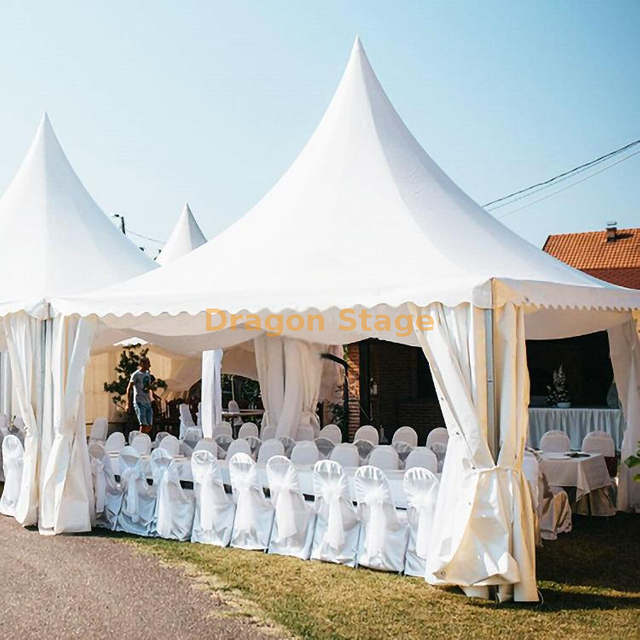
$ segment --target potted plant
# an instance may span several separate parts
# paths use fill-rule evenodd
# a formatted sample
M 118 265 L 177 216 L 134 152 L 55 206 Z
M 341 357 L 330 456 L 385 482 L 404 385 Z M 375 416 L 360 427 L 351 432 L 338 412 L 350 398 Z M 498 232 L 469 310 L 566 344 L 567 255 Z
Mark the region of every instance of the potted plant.
M 566 376 L 563 369 L 563 365 L 561 365 L 557 370 L 553 372 L 553 385 L 548 385 L 547 388 L 549 392 L 547 398 L 547 404 L 550 406 L 556 406 L 559 408 L 567 408 L 571 407 L 571 400 L 566 381 Z

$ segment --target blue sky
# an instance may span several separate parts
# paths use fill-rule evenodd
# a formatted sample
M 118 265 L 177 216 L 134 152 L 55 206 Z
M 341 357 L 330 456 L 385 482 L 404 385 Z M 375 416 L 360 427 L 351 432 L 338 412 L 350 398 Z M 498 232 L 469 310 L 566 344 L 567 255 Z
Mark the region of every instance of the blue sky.
M 340 78 L 355 36 L 360 35 L 376 73 L 403 119 L 431 156 L 478 202 L 483 203 L 597 157 L 640 136 L 640 37 L 640 1 L 517 1 L 470 2 L 329 0 L 183 1 L 106 2 L 5 0 L 0 6 L 0 192 L 7 187 L 29 144 L 45 108 L 72 164 L 100 206 L 109 213 L 124 213 L 131 230 L 165 240 L 186 200 L 209 238 L 249 209 L 290 165 L 319 121 Z M 538 246 L 548 234 L 602 228 L 607 220 L 616 219 L 620 226 L 640 226 L 640 155 L 575 187 L 505 218 L 505 223 Z M 158 244 L 140 240 L 154 255 Z

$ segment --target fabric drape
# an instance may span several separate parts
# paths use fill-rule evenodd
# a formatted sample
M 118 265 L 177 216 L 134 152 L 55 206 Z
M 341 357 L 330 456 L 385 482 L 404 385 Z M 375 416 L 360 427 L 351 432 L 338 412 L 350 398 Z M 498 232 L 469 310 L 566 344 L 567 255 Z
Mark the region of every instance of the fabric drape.
M 94 318 L 74 318 L 59 316 L 53 320 L 51 366 L 52 421 L 50 428 L 53 435 L 51 450 L 47 457 L 42 484 L 39 529 L 56 533 L 89 531 L 95 518 L 90 462 L 87 447 L 83 405 L 83 391 L 84 371 L 89 358 L 93 335 L 97 324 Z
M 427 580 L 434 584 L 456 584 L 477 596 L 484 592 L 477 587 L 499 585 L 502 599 L 514 596 L 517 601 L 536 601 L 533 511 L 521 468 L 528 421 L 528 377 L 524 328 L 524 314 L 521 308 L 509 305 L 494 311 L 494 358 L 496 417 L 501 436 L 501 451 L 495 463 L 488 442 L 488 414 L 485 312 L 466 304 L 452 308 L 436 303 L 421 309 L 411 305 L 413 315 L 428 314 L 435 320 L 431 331 L 416 330 L 417 337 L 429 362 L 450 437 L 435 514 L 433 535 L 427 559 Z
M 264 410 L 262 421 L 262 426 L 277 426 L 284 402 L 284 338 L 263 334 L 254 339 L 257 372 Z
M 204 351 L 202 355 L 201 411 L 201 417 L 203 436 L 207 438 L 213 438 L 213 428 L 222 421 L 222 398 L 221 375 L 223 353 L 223 349 L 212 350 Z
M 40 455 L 40 445 L 42 429 L 42 408 L 41 403 L 42 379 L 41 375 L 44 325 L 43 321 L 22 312 L 10 315 L 4 319 L 4 323 L 12 373 L 12 378 L 18 405 L 19 415 L 25 424 L 24 463 L 19 497 L 15 510 L 15 519 L 24 526 L 36 525 L 38 518 Z
M 640 342 L 638 332 L 637 317 L 623 324 L 609 329 L 610 355 L 618 394 L 627 425 L 621 448 L 621 461 L 617 500 L 617 509 L 623 511 L 640 511 L 640 483 L 633 481 L 636 469 L 631 469 L 624 464 L 624 460 L 635 454 L 640 445 Z

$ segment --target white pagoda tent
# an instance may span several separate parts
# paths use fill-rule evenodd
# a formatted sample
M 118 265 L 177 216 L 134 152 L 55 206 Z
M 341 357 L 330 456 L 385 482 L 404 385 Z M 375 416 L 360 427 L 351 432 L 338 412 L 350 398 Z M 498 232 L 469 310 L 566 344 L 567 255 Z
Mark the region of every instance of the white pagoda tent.
M 194 217 L 187 202 L 183 208 L 177 222 L 166 243 L 162 249 L 160 255 L 156 258 L 156 262 L 161 265 L 165 265 L 189 253 L 200 246 L 206 243 L 206 238 Z
M 318 128 L 291 167 L 261 201 L 231 227 L 200 248 L 158 271 L 94 293 L 57 299 L 52 306 L 73 327 L 122 328 L 202 349 L 224 348 L 254 339 L 264 406 L 279 427 L 296 428 L 287 416 L 296 410 L 303 421 L 315 408 L 318 380 L 317 345 L 344 344 L 373 337 L 422 347 L 429 361 L 450 436 L 427 564 L 428 582 L 461 586 L 469 593 L 481 595 L 493 584 L 504 598 L 536 601 L 533 516 L 529 493 L 521 471 L 528 421 L 529 382 L 524 339 L 564 337 L 609 329 L 615 372 L 628 424 L 628 443 L 640 436 L 640 408 L 637 397 L 640 350 L 632 312 L 640 307 L 640 293 L 603 283 L 551 258 L 506 228 L 471 199 L 435 164 L 404 125 L 376 78 L 360 42 L 356 41 L 345 74 Z M 265 325 L 270 316 L 311 313 L 320 315 L 324 325 L 284 326 L 278 338 L 266 337 Z M 340 310 L 389 315 L 391 324 L 344 331 Z M 271 388 L 271 369 L 281 369 L 283 358 L 300 385 L 283 390 Z M 394 321 L 424 314 L 431 316 L 434 327 L 403 332 L 394 331 Z M 221 330 L 207 331 L 207 324 L 218 325 L 220 315 L 207 313 L 207 308 L 225 311 L 227 323 Z M 231 328 L 229 314 L 243 314 Z M 231 266 L 234 278 L 218 278 Z M 244 247 L 239 261 L 236 247 Z

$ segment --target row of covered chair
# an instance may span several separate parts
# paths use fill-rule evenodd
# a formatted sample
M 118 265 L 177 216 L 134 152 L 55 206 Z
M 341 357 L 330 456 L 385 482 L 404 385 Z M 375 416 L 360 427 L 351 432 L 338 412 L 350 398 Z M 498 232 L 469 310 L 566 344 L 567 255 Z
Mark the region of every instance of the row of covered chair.
M 356 508 L 352 503 L 342 466 L 334 460 L 320 460 L 314 466 L 313 476 L 315 500 L 308 503 L 300 490 L 295 463 L 282 455 L 271 456 L 266 466 L 270 497 L 266 497 L 260 482 L 255 461 L 245 453 L 237 453 L 228 461 L 232 496 L 227 495 L 215 455 L 205 450 L 195 451 L 190 461 L 194 484 L 194 491 L 181 487 L 177 462 L 160 447 L 152 452 L 150 461 L 153 485 L 147 483 L 142 459 L 136 449 L 128 445 L 120 453 L 121 474 L 119 484 L 112 470 L 110 457 L 102 445 L 94 442 L 90 447 L 99 523 L 103 527 L 137 534 L 249 549 L 258 549 L 279 554 L 392 571 L 422 576 L 438 489 L 438 478 L 426 469 L 417 466 L 406 472 L 403 483 L 408 503 L 407 512 L 396 511 L 384 471 L 372 466 L 359 467 L 355 476 Z
M 615 458 L 615 443 L 611 435 L 603 431 L 594 431 L 586 434 L 582 440 L 581 450 L 588 453 L 600 453 L 606 457 Z M 540 440 L 540 449 L 545 452 L 556 452 L 561 453 L 571 451 L 571 442 L 567 433 L 561 430 L 550 430 L 545 432 Z

